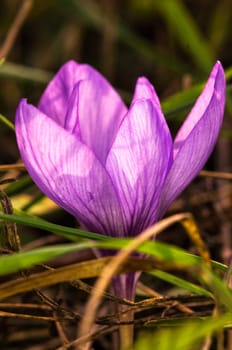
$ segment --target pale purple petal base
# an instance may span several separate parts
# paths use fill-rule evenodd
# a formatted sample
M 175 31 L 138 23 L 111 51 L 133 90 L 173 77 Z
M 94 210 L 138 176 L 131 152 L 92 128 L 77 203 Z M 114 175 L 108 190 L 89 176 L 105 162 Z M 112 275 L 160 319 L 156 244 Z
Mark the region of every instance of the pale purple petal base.
M 118 297 L 127 299 L 128 300 L 132 301 L 135 299 L 136 285 L 141 273 L 139 272 L 135 273 L 130 273 L 118 275 L 112 278 L 112 286 L 114 294 Z

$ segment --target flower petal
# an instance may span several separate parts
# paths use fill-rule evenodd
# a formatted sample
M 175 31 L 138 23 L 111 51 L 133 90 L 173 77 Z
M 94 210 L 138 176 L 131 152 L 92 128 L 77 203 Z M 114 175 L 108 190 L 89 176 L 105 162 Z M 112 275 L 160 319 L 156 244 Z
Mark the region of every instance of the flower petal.
M 16 117 L 16 130 L 17 140 L 20 152 L 25 165 L 32 178 L 40 189 L 49 197 L 66 210 L 73 215 L 89 230 L 102 233 L 115 235 L 124 234 L 124 222 L 120 205 L 111 180 L 105 170 L 92 152 L 73 135 L 64 130 L 50 118 L 31 105 L 28 105 L 25 100 L 22 100 L 17 110 Z
M 39 109 L 44 113 L 53 119 L 62 126 L 64 125 L 66 113 L 67 111 L 68 101 L 71 95 L 74 86 L 79 80 L 88 78 L 92 73 L 93 70 L 90 66 L 78 64 L 74 61 L 70 61 L 63 65 L 50 82 L 44 92 L 40 100 L 39 105 Z
M 39 109 L 54 120 L 63 127 L 76 132 L 81 136 L 82 142 L 91 148 L 99 159 L 104 163 L 105 159 L 122 119 L 127 112 L 127 108 L 118 94 L 104 77 L 98 72 L 90 66 L 70 61 L 62 67 L 47 87 L 39 103 Z
M 127 111 L 126 107 L 117 93 L 98 73 L 91 75 L 91 79 L 82 81 L 76 85 L 72 95 L 70 101 L 65 124 L 65 127 L 70 124 L 75 125 L 75 130 L 80 135 L 81 141 L 89 147 L 95 154 L 100 161 L 104 164 L 108 153 L 111 147 L 120 124 Z
M 170 204 L 183 190 L 199 172 L 202 168 L 210 155 L 216 142 L 219 133 L 223 118 L 225 99 L 225 80 L 223 68 L 218 61 L 212 71 L 205 87 L 178 133 L 174 142 L 174 162 L 165 182 L 160 201 L 159 216 L 162 216 Z
M 155 90 L 153 85 L 150 83 L 148 79 L 144 77 L 140 77 L 137 81 L 131 105 L 136 101 L 142 99 L 146 99 L 151 101 L 154 105 L 156 112 L 157 116 L 155 117 L 159 118 L 163 125 L 166 129 L 166 133 L 170 135 L 170 132 L 168 126 L 166 122 L 166 119 L 161 108 L 161 105 L 157 94 Z
M 124 209 L 128 224 L 128 235 L 136 235 L 144 228 L 155 222 L 156 218 L 156 211 L 162 186 L 171 162 L 172 146 L 171 136 L 168 129 L 165 120 L 161 119 L 159 113 L 150 100 L 137 100 L 131 107 L 127 115 L 124 119 L 119 130 L 114 143 L 107 158 L 106 167 L 113 181 L 114 185 L 118 190 L 118 195 L 121 201 L 121 205 Z
M 79 97 L 80 99 L 79 92 L 79 86 L 81 82 L 78 82 L 74 87 L 71 96 L 70 96 L 66 114 L 64 122 L 64 129 L 73 134 L 78 138 L 81 140 L 81 135 L 79 121 Z
M 160 104 L 160 102 L 156 92 L 153 86 L 146 77 L 141 77 L 137 80 L 132 102 L 133 103 L 139 99 L 149 99 L 156 105 L 161 109 Z

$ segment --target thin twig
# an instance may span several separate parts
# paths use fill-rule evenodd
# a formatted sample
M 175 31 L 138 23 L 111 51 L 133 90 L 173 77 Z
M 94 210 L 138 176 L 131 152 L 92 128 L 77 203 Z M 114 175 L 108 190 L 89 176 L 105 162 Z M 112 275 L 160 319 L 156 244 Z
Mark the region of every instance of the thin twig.
M 18 233 L 17 226 L 15 223 L 7 223 L 6 221 L 5 225 L 4 236 L 5 243 L 7 248 L 15 252 L 17 252 L 21 250 L 21 248 L 20 237 Z M 2 206 L 4 214 L 8 214 L 12 215 L 14 214 L 13 209 L 13 207 L 10 199 L 6 193 L 2 190 L 0 188 L 0 202 Z
M 203 177 L 207 177 L 220 179 L 227 180 L 232 180 L 232 173 L 224 172 L 214 171 L 210 171 L 202 170 L 199 174 L 199 176 Z
M 90 341 L 98 338 L 101 336 L 111 333 L 112 333 L 118 329 L 118 326 L 114 326 L 110 327 L 109 326 L 105 326 L 100 328 L 96 331 L 88 333 L 88 334 L 73 341 L 68 344 L 67 344 L 56 349 L 57 350 L 65 350 L 75 345 L 76 346 Z
M 20 170 L 25 171 L 26 169 L 23 163 L 17 163 L 13 164 L 8 164 L 0 165 L 0 172 L 3 172 L 11 170 Z
M 2 58 L 6 58 L 8 55 L 15 41 L 20 29 L 22 26 L 32 6 L 33 0 L 24 0 L 12 24 L 8 32 L 4 42 L 1 48 L 0 49 L 0 59 Z
M 163 295 L 150 288 L 139 281 L 138 280 L 137 287 L 138 287 L 142 290 L 147 293 L 154 298 L 161 299 L 159 298 L 163 298 Z M 178 302 L 179 301 L 174 300 L 171 306 L 176 308 L 180 311 L 184 313 L 191 314 L 193 314 L 193 311 L 189 308 Z
M 0 312 L 0 318 L 3 317 L 19 318 L 26 319 L 30 319 L 46 321 L 55 321 L 54 317 L 44 316 L 39 316 L 26 314 L 16 313 L 1 311 Z

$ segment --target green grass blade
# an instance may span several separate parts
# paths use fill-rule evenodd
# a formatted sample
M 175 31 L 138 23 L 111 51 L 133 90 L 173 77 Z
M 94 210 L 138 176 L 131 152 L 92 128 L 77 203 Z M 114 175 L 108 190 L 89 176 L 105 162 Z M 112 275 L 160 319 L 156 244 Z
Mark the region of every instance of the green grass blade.
M 7 127 L 9 129 L 13 131 L 15 130 L 14 127 L 13 123 L 9 121 L 6 117 L 1 114 L 0 115 L 0 123 Z
M 27 269 L 35 265 L 40 264 L 52 259 L 71 252 L 75 251 L 79 251 L 93 246 L 93 243 L 89 242 L 84 242 L 86 243 L 59 245 L 46 247 L 25 252 L 19 252 L 9 255 L 5 255 L 0 257 L 0 275 L 3 275 L 22 270 Z
M 44 84 L 48 83 L 51 79 L 53 75 L 52 73 L 45 71 L 41 69 L 29 67 L 22 65 L 17 64 L 10 62 L 3 62 L 5 63 L 0 66 L 0 76 L 11 77 L 15 79 L 26 80 Z
M 11 196 L 19 193 L 26 189 L 31 188 L 29 187 L 35 186 L 31 178 L 27 175 L 24 176 L 18 180 L 10 184 L 6 187 L 5 191 L 9 197 L 10 196 Z
M 109 238 L 105 236 L 100 234 L 88 232 L 83 230 L 72 228 L 67 227 L 47 222 L 46 220 L 29 215 L 8 215 L 1 212 L 0 213 L 0 219 L 1 219 L 7 222 L 15 222 L 15 223 L 38 228 L 51 232 L 56 233 L 67 238 L 69 238 L 73 240 L 79 240 L 80 238 L 96 240 L 106 240 Z
M 220 279 L 215 273 L 202 264 L 202 265 L 199 271 L 195 271 L 195 276 L 206 285 L 207 285 L 209 289 L 213 292 L 214 297 L 220 305 L 224 305 L 227 309 L 229 311 L 232 313 L 232 291 L 225 282 Z
M 165 281 L 169 283 L 179 287 L 183 289 L 195 294 L 204 295 L 208 297 L 212 297 L 212 293 L 211 293 L 205 289 L 195 284 L 189 282 L 181 278 L 175 276 L 171 274 L 164 271 L 158 270 L 147 271 L 148 275 L 149 274 Z
M 182 266 L 184 268 L 202 264 L 202 258 L 198 256 L 191 254 L 180 248 L 173 245 L 168 244 L 156 241 L 147 241 L 142 244 L 136 251 L 145 254 L 155 257 L 155 258 L 169 262 L 173 262 L 173 269 L 177 264 L 178 268 Z M 120 249 L 124 247 L 132 241 L 129 239 L 123 239 L 117 238 L 119 239 L 111 239 L 104 242 L 98 243 L 99 248 L 112 249 Z M 212 261 L 212 266 L 224 272 L 226 272 L 228 268 L 227 266 L 216 261 Z
M 204 319 L 184 320 L 183 326 L 169 327 L 161 328 L 154 332 L 145 333 L 141 334 L 136 343 L 133 350 L 148 350 L 152 349 L 165 350 L 170 350 L 170 345 L 172 350 L 190 350 L 199 348 L 195 343 L 206 337 L 212 335 L 212 333 L 218 331 L 222 329 L 232 322 L 232 316 L 229 312 L 223 315 L 216 318 L 210 317 Z M 151 323 L 151 327 L 152 326 L 156 325 Z M 161 324 L 158 325 L 161 327 Z

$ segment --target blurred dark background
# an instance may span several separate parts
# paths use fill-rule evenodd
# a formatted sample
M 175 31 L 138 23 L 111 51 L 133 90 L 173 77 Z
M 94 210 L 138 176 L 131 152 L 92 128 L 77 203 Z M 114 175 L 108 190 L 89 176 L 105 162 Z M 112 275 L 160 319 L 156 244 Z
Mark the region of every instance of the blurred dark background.
M 149 0 L 50 0 L 46 1 L 34 0 L 32 8 L 27 17 L 7 58 L 7 64 L 0 69 L 1 89 L 0 94 L 0 112 L 13 121 L 16 106 L 20 97 L 28 97 L 33 104 L 37 102 L 46 82 L 49 78 L 49 74 L 33 71 L 28 72 L 26 68 L 38 68 L 53 74 L 65 62 L 70 59 L 89 63 L 101 71 L 112 83 L 115 87 L 124 91 L 124 96 L 128 97 L 127 93 L 132 93 L 136 78 L 141 75 L 147 76 L 154 84 L 161 99 L 192 85 L 197 82 L 205 80 L 214 63 L 217 59 L 221 60 L 225 68 L 230 67 L 232 59 L 232 41 L 230 24 L 232 19 L 232 2 L 228 0 L 215 1 L 207 0 L 167 0 L 163 1 Z M 0 15 L 0 44 L 3 42 L 22 2 L 18 0 L 2 0 Z M 25 66 L 25 72 L 22 67 L 20 73 L 18 66 L 8 66 L 8 62 Z

